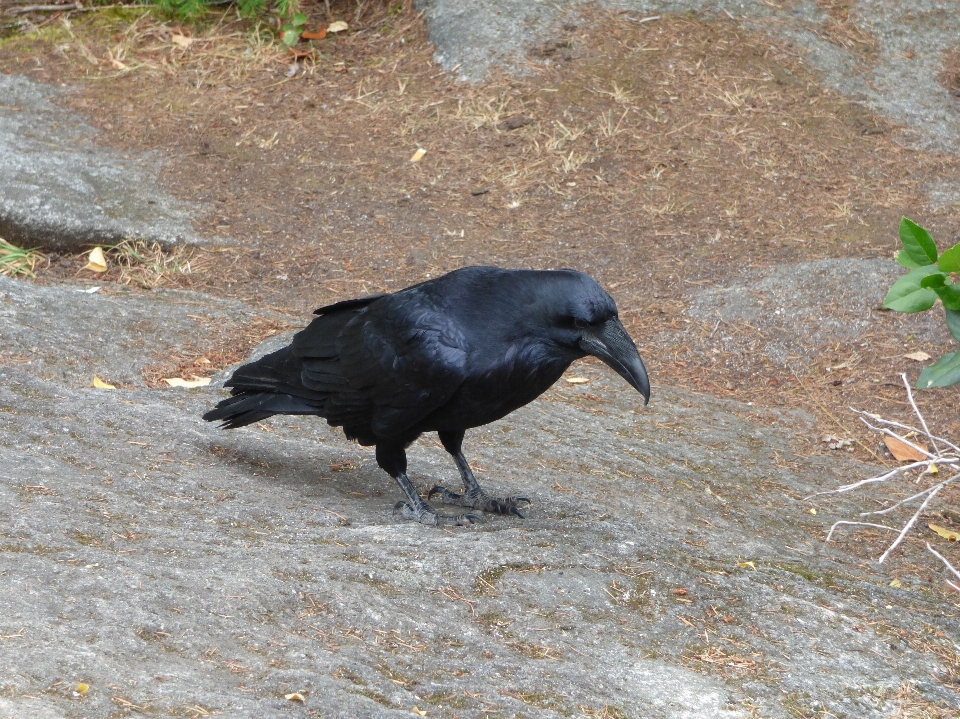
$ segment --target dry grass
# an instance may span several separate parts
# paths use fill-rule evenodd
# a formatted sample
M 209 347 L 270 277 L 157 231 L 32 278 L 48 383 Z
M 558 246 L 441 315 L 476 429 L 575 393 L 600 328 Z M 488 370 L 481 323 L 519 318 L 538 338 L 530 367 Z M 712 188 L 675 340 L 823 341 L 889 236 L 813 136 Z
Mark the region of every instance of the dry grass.
M 201 253 L 195 248 L 190 246 L 177 246 L 171 249 L 166 249 L 157 242 L 150 243 L 136 240 L 126 240 L 116 245 L 103 248 L 108 264 L 109 271 L 101 276 L 121 284 L 135 284 L 145 289 L 153 289 L 176 280 L 177 276 L 194 274 L 202 272 L 209 268 L 211 261 L 209 255 Z
M 945 52 L 942 61 L 942 68 L 938 78 L 945 89 L 956 97 L 960 97 L 960 47 L 955 47 Z
M 161 151 L 174 160 L 164 174 L 168 186 L 211 209 L 198 230 L 237 238 L 241 248 L 218 256 L 205 273 L 166 275 L 170 284 L 304 312 L 330 300 L 398 287 L 467 264 L 583 268 L 611 289 L 657 380 L 754 402 L 810 408 L 829 424 L 852 404 L 880 412 L 888 410 L 903 362 L 889 360 L 903 340 L 899 324 L 883 323 L 855 369 L 826 373 L 844 348 L 826 348 L 823 361 L 797 368 L 803 385 L 750 349 L 752 328 L 723 326 L 744 339 L 737 356 L 708 358 L 685 335 L 711 336 L 713 323 L 700 327 L 683 317 L 685 292 L 740 276 L 745 270 L 827 257 L 880 257 L 893 253 L 899 216 L 906 212 L 941 237 L 952 237 L 960 222 L 947 211 L 925 210 L 924 180 L 960 180 L 956 159 L 905 149 L 898 128 L 822 86 L 790 45 L 727 23 L 669 16 L 640 26 L 597 13 L 594 24 L 558 39 L 563 52 L 531 53 L 532 76 L 516 79 L 494 74 L 482 87 L 458 83 L 437 70 L 422 22 L 411 10 L 371 3 L 352 34 L 319 42 L 297 59 L 276 44 L 269 28 L 236 21 L 230 14 L 196 30 L 148 18 L 122 26 L 73 21 L 74 42 L 54 23 L 26 45 L 0 47 L 0 59 L 40 79 L 81 83 L 70 104 L 100 121 L 103 142 Z M 837 26 L 856 22 L 847 7 L 834 3 L 822 7 Z M 647 346 L 644 339 L 662 329 L 678 333 L 674 346 Z M 946 390 L 924 395 L 923 401 L 947 407 Z M 326 17 L 322 4 L 306 4 L 307 15 Z M 352 3 L 333 4 L 335 14 L 356 13 Z M 27 62 L 31 54 L 48 52 L 41 66 Z M 420 162 L 408 162 L 418 146 L 428 151 Z M 82 40 L 96 64 L 77 50 Z M 870 381 L 846 382 L 859 373 Z
M 34 249 L 22 249 L 0 238 L 0 275 L 11 277 L 20 276 L 34 278 L 34 271 L 39 263 L 45 260 L 45 256 L 41 253 Z
M 877 48 L 877 40 L 858 25 L 851 13 L 853 2 L 849 0 L 816 0 L 817 6 L 827 15 L 827 19 L 819 28 L 814 30 L 820 36 L 858 56 L 862 62 L 872 54 Z
M 939 706 L 925 699 L 909 684 L 905 683 L 892 699 L 897 703 L 896 714 L 891 715 L 891 719 L 954 719 L 957 715 L 955 710 L 944 706 Z

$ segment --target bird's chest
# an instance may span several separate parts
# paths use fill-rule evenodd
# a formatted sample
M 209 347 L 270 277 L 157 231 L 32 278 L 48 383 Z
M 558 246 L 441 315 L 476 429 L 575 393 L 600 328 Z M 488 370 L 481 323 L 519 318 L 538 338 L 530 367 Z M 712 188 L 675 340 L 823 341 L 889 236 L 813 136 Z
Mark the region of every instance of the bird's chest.
M 473 374 L 463 383 L 453 397 L 434 419 L 445 426 L 435 428 L 464 429 L 480 426 L 497 420 L 534 400 L 557 381 L 569 365 L 570 361 L 544 361 L 535 362 L 503 362 L 485 372 Z

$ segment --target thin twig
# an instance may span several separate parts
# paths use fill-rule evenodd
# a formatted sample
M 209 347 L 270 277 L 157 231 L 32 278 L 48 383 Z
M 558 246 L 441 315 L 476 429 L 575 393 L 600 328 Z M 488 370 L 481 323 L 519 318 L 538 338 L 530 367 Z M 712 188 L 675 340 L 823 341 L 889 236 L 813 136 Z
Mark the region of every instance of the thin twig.
M 929 543 L 926 543 L 926 547 L 932 554 L 943 562 L 947 569 L 959 579 L 960 579 L 960 571 L 953 567 L 951 563 L 948 560 L 935 550 L 934 550 Z
M 927 495 L 931 492 L 938 492 L 945 487 L 947 483 L 941 482 L 925 489 L 922 492 L 918 492 L 911 497 L 907 497 L 906 499 L 902 499 L 898 502 L 882 509 L 878 509 L 872 512 L 861 512 L 860 517 L 866 517 L 872 514 L 887 514 L 891 512 L 895 509 Z
M 886 525 L 872 523 L 851 521 L 842 520 L 834 523 L 829 532 L 825 541 L 829 542 L 835 529 L 840 525 L 848 525 L 865 526 L 890 530 L 893 531 L 897 531 L 894 527 L 890 527 Z
M 861 516 L 876 515 L 884 515 L 903 505 L 911 502 L 932 492 L 938 492 L 953 482 L 955 479 L 960 478 L 960 474 L 951 477 L 951 478 L 900 501 L 882 510 L 861 513 Z
M 904 430 L 918 434 L 924 434 L 924 432 L 914 427 L 890 420 L 884 419 L 876 415 L 851 408 L 850 409 L 856 414 L 868 417 L 873 420 L 890 426 L 897 427 Z M 955 452 L 960 453 L 960 447 L 943 438 L 928 433 L 929 437 L 946 445 Z
M 892 478 L 898 474 L 923 466 L 928 466 L 930 462 L 927 460 L 926 460 L 903 466 L 899 466 L 884 475 L 859 481 L 836 489 L 816 493 L 804 498 L 804 502 L 814 497 L 833 494 L 839 494 L 847 492 L 865 485 L 882 482 Z
M 148 9 L 156 6 L 151 4 L 118 4 L 95 6 L 84 6 L 77 2 L 72 4 L 50 5 L 37 5 L 16 7 L 6 10 L 4 14 L 12 16 L 33 12 L 85 12 L 119 8 L 124 9 Z
M 939 451 L 927 426 L 925 419 L 919 410 L 914 400 L 910 386 L 905 373 L 901 373 L 901 378 L 906 390 L 909 401 L 915 413 L 919 419 L 926 435 L 931 441 L 935 452 L 939 454 Z
M 878 561 L 879 564 L 882 564 L 890 554 L 903 540 L 909 531 L 917 521 L 925 508 L 938 492 L 940 488 L 930 493 L 915 513 L 903 528 L 896 540 L 891 544 Z
M 718 318 L 717 323 L 708 337 L 708 339 L 712 339 L 712 338 L 719 328 L 722 322 L 722 318 Z
M 880 557 L 877 563 L 883 563 L 904 540 L 931 502 L 942 490 L 960 479 L 960 457 L 946 455 L 943 448 L 948 447 L 960 455 L 960 448 L 948 441 L 933 436 L 915 402 L 905 375 L 901 375 L 910 403 L 922 426 L 922 431 L 894 421 L 884 419 L 877 415 L 850 408 L 869 429 L 895 438 L 911 446 L 927 458 L 904 466 L 899 466 L 881 475 L 856 482 L 830 491 L 817 493 L 805 499 L 828 494 L 841 494 L 863 486 L 884 482 L 912 470 L 922 469 L 915 482 L 920 482 L 925 474 L 937 472 L 936 466 L 948 467 L 957 472 L 948 478 L 880 510 L 862 512 L 861 516 L 886 515 L 903 506 L 923 498 L 922 502 L 903 527 L 899 530 L 897 538 L 891 543 Z M 927 437 L 933 448 L 933 452 L 927 452 L 886 427 L 893 427 Z M 825 541 L 830 541 L 840 525 L 860 526 L 897 531 L 895 527 L 867 522 L 843 520 L 832 524 Z M 928 542 L 925 547 L 941 561 L 956 578 L 960 580 L 960 572 L 945 558 L 932 548 Z M 948 579 L 945 583 L 960 593 L 960 585 Z
M 897 440 L 932 459 L 941 459 L 938 455 L 928 451 L 899 435 L 892 430 L 885 428 L 877 427 L 871 424 L 861 417 L 861 421 L 869 428 L 875 431 L 880 432 Z

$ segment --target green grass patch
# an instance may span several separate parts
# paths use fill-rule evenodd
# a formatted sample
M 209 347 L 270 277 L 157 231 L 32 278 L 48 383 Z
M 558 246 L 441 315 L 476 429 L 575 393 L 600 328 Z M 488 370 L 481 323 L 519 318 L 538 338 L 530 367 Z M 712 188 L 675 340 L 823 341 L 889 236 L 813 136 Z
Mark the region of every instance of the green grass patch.
M 22 249 L 0 238 L 0 275 L 13 277 L 18 276 L 23 276 L 31 278 L 35 277 L 34 270 L 37 264 L 45 259 L 44 255 L 34 249 Z

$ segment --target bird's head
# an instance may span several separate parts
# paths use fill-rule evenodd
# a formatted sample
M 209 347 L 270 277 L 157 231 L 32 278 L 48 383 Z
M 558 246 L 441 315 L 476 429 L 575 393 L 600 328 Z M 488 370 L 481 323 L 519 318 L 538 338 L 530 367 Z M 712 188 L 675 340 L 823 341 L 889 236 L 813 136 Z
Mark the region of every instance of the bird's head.
M 646 371 L 635 344 L 626 331 L 619 319 L 616 305 L 612 298 L 589 276 L 573 270 L 552 271 L 556 281 L 551 288 L 551 301 L 546 304 L 547 321 L 553 341 L 579 357 L 587 355 L 595 356 L 615 371 L 644 396 L 645 404 L 650 400 L 650 386 Z

